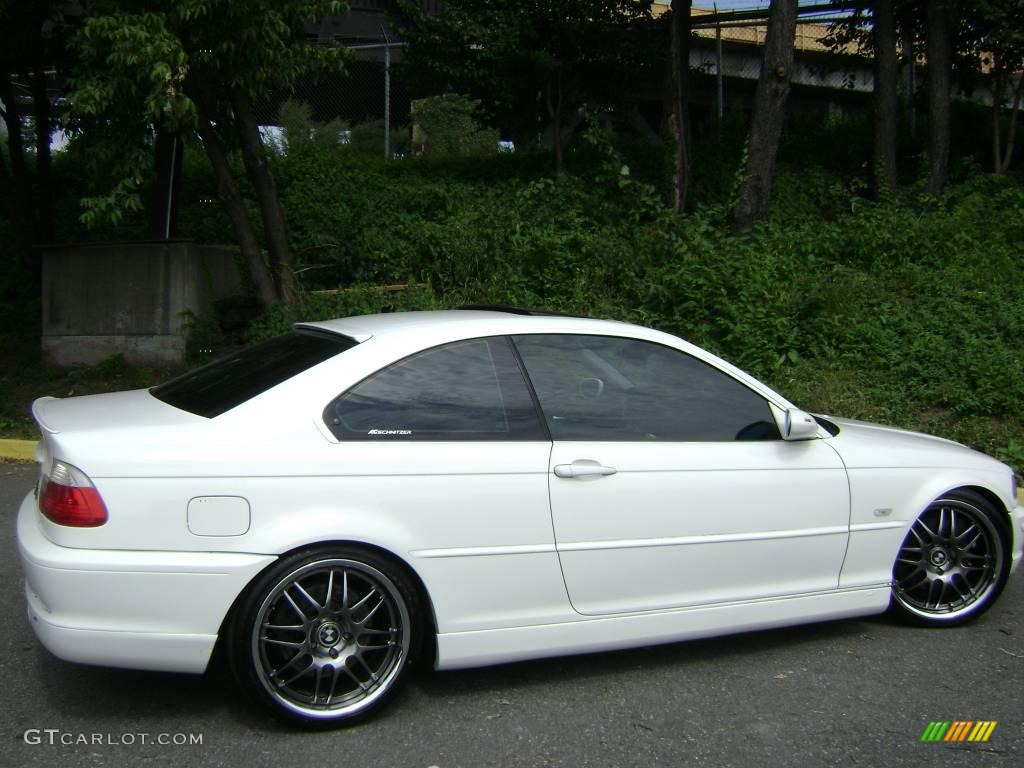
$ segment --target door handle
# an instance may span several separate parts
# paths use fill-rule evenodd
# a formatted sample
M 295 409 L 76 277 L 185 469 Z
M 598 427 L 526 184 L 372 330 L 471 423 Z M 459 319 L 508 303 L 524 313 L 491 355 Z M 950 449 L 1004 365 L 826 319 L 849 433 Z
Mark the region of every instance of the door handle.
M 595 461 L 587 460 L 578 460 L 570 464 L 565 464 L 555 465 L 554 469 L 554 473 L 557 477 L 564 478 L 589 477 L 610 476 L 618 471 L 614 468 L 601 465 Z

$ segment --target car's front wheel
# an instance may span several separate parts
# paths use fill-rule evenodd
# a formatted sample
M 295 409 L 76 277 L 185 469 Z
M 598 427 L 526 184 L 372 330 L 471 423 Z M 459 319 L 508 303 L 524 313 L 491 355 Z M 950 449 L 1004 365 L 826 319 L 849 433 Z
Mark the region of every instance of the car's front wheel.
M 995 601 L 1004 586 L 1009 572 L 1010 560 L 1006 537 L 999 527 L 998 513 L 985 498 L 967 491 L 958 491 L 936 500 L 915 520 L 901 546 L 893 571 L 893 609 L 905 619 L 917 624 L 933 626 L 953 626 L 979 616 Z
M 352 724 L 384 705 L 405 681 L 422 641 L 422 613 L 417 592 L 407 575 L 390 560 L 371 551 L 353 547 L 336 547 L 300 552 L 286 558 L 257 579 L 236 608 L 228 630 L 228 653 L 232 668 L 241 685 L 285 721 L 309 727 L 337 727 Z

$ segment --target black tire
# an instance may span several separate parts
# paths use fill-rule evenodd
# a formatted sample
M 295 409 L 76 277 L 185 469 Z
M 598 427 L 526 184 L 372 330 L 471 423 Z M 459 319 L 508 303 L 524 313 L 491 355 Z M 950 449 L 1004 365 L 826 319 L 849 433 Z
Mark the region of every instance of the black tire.
M 335 728 L 351 725 L 376 712 L 393 698 L 411 673 L 423 640 L 423 611 L 418 593 L 405 571 L 388 558 L 361 547 L 337 545 L 301 551 L 284 558 L 255 579 L 237 605 L 227 627 L 226 646 L 230 665 L 241 686 L 282 721 L 308 728 Z
M 974 492 L 964 490 L 948 493 L 931 503 L 913 524 L 902 544 L 893 569 L 891 610 L 904 621 L 921 626 L 957 626 L 975 619 L 986 611 L 996 600 L 1006 584 L 1011 563 L 1009 539 L 1002 514 L 985 498 Z

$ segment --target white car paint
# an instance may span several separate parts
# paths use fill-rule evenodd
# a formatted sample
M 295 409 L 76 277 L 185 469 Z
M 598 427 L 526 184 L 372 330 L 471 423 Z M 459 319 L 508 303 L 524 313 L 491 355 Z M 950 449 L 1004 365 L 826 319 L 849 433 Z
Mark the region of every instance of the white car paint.
M 1012 515 L 1014 569 L 1019 564 L 1024 516 L 1011 491 L 1011 469 L 955 443 L 841 420 L 837 438 L 822 429 L 808 442 L 655 444 L 339 441 L 322 423 L 325 404 L 370 374 L 416 351 L 456 340 L 508 334 L 575 333 L 646 339 L 688 353 L 733 377 L 768 400 L 778 414 L 794 405 L 733 366 L 681 340 L 650 329 L 606 321 L 474 311 L 372 315 L 307 325 L 352 337 L 360 344 L 210 420 L 166 405 L 145 391 L 37 401 L 33 410 L 44 434 L 39 459 L 68 461 L 90 476 L 111 514 L 108 523 L 91 529 L 59 526 L 41 516 L 30 493 L 19 511 L 18 536 L 31 621 L 42 642 L 59 657 L 87 663 L 190 672 L 202 672 L 231 604 L 253 578 L 281 555 L 312 544 L 345 540 L 381 548 L 405 563 L 425 587 L 437 629 L 437 667 L 451 668 L 694 638 L 882 611 L 888 606 L 893 559 L 912 521 L 931 501 L 952 488 L 982 488 Z M 248 527 L 242 526 L 237 502 L 232 525 L 205 521 L 199 534 L 188 525 L 194 499 L 241 498 L 249 507 Z M 617 471 L 597 478 L 558 477 L 553 467 L 589 460 Z

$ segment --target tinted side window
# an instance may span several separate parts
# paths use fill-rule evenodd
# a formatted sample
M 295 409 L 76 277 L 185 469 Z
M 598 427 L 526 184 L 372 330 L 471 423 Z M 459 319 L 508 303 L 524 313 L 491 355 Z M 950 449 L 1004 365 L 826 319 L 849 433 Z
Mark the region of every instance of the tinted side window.
M 507 338 L 499 337 L 457 342 L 417 353 L 372 375 L 333 401 L 324 412 L 325 422 L 339 439 L 474 440 L 516 440 L 547 439 L 532 399 Z
M 298 330 L 273 338 L 210 363 L 151 389 L 150 394 L 173 406 L 211 419 L 231 409 L 294 376 L 356 345 L 355 340 L 334 333 L 308 330 Z
M 741 383 L 714 368 L 682 352 L 650 342 L 622 338 L 578 335 L 531 335 L 513 337 L 546 417 L 553 440 L 720 441 L 777 439 L 781 438 L 766 400 Z

